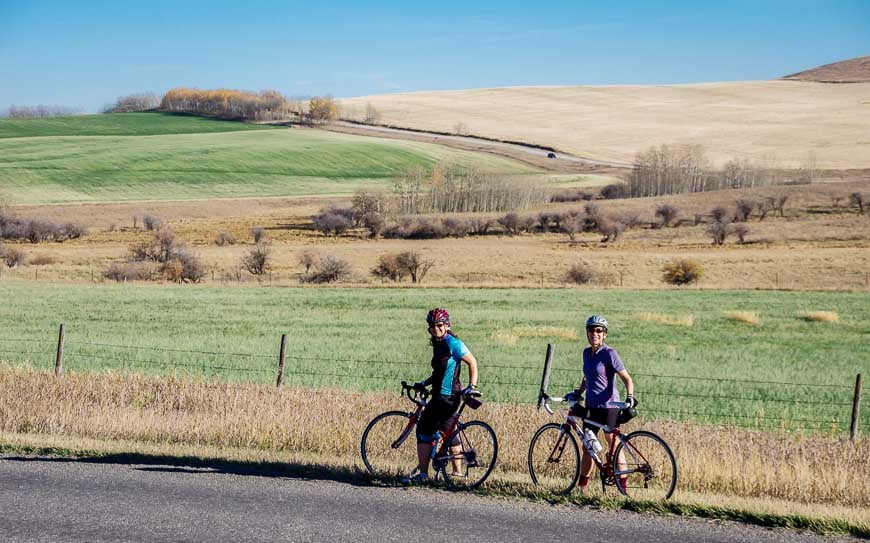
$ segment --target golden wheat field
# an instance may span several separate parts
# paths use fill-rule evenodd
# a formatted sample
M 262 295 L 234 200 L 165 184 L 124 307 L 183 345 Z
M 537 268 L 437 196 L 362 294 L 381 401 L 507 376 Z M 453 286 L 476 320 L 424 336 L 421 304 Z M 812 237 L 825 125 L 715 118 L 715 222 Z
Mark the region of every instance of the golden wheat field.
M 452 133 L 460 122 L 467 134 L 544 145 L 587 158 L 631 163 L 636 152 L 658 144 L 703 144 L 709 158 L 719 165 L 732 158 L 748 158 L 794 169 L 811 162 L 821 168 L 870 168 L 870 83 L 832 84 L 798 81 L 751 81 L 677 85 L 516 87 L 378 95 L 341 100 L 344 118 L 362 118 L 369 102 L 381 113 L 381 124 Z
M 183 454 L 237 456 L 260 460 L 301 460 L 321 465 L 362 467 L 358 451 L 360 437 L 369 419 L 382 411 L 407 408 L 395 395 L 354 393 L 327 389 L 278 389 L 268 386 L 207 383 L 176 378 L 152 378 L 114 373 L 82 375 L 71 373 L 57 379 L 53 374 L 5 365 L 0 373 L 0 428 L 4 442 L 75 449 L 103 449 L 178 455 Z M 669 421 L 640 419 L 627 425 L 626 431 L 641 428 L 657 432 L 669 442 L 678 460 L 679 481 L 676 499 L 721 505 L 741 497 L 764 510 L 846 519 L 860 523 L 870 522 L 870 468 L 866 461 L 867 437 L 861 437 L 853 443 L 842 437 L 703 426 Z M 528 442 L 538 426 L 557 419 L 526 405 L 487 404 L 472 416 L 491 423 L 500 441 L 499 461 L 490 484 L 530 488 L 526 464 Z

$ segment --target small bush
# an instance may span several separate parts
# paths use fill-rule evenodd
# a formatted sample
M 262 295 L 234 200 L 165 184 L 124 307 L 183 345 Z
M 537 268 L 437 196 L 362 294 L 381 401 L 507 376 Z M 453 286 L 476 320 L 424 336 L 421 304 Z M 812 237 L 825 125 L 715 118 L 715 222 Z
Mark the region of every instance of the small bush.
M 250 234 L 255 244 L 259 244 L 264 241 L 265 241 L 266 237 L 266 232 L 264 228 L 260 227 L 254 227 L 250 229 Z
M 236 237 L 231 233 L 227 231 L 222 231 L 217 234 L 215 241 L 215 244 L 219 246 L 234 245 L 237 243 Z
M 756 201 L 744 199 L 738 199 L 735 204 L 736 209 L 735 216 L 735 222 L 746 222 L 750 217 L 753 210 L 757 205 Z
M 594 279 L 596 274 L 590 265 L 584 262 L 572 265 L 565 273 L 565 281 L 577 284 L 588 284 Z
M 398 255 L 394 254 L 388 255 L 381 255 L 376 266 L 371 270 L 371 274 L 375 277 L 383 280 L 387 279 L 396 282 L 400 281 L 408 275 L 408 270 L 401 265 L 399 261 Z
M 350 264 L 346 261 L 333 255 L 325 255 L 318 263 L 312 272 L 301 277 L 301 282 L 320 284 L 338 282 L 346 279 L 351 276 L 352 270 Z
M 2 257 L 3 261 L 7 267 L 12 268 L 24 265 L 26 261 L 26 256 L 23 251 L 15 247 L 6 247 L 2 252 Z
M 686 285 L 700 280 L 703 275 L 703 269 L 699 262 L 689 259 L 680 259 L 666 263 L 662 269 L 663 275 L 663 279 L 666 283 L 674 285 Z
M 711 209 L 711 215 L 715 223 L 716 222 L 725 222 L 728 220 L 729 214 L 728 210 L 723 207 L 719 206 Z
M 551 201 L 561 203 L 583 201 L 588 201 L 594 199 L 595 195 L 593 193 L 577 189 L 565 189 L 554 193 L 551 197 Z
M 470 227 L 467 221 L 463 219 L 449 217 L 442 220 L 442 227 L 445 235 L 452 237 L 462 238 L 468 235 Z
M 749 232 L 749 227 L 745 224 L 740 223 L 740 224 L 733 225 L 732 232 L 738 237 L 738 241 L 741 245 L 745 243 L 745 238 Z
M 150 280 L 154 272 L 153 265 L 145 262 L 113 262 L 107 268 L 102 275 L 108 279 L 120 282 L 138 280 Z
M 312 267 L 316 268 L 319 264 L 321 260 L 320 254 L 315 251 L 310 250 L 306 250 L 299 254 L 298 260 L 301 265 L 305 268 L 305 274 L 308 274 L 311 270 Z
M 625 225 L 615 219 L 610 218 L 600 219 L 598 226 L 599 232 L 604 236 L 601 241 L 606 243 L 607 242 L 616 241 L 623 233 L 625 229 Z
M 347 231 L 353 224 L 351 219 L 343 215 L 327 211 L 313 216 L 312 219 L 314 229 L 328 235 L 332 235 L 337 236 Z
M 611 184 L 604 187 L 600 190 L 600 197 L 603 199 L 620 199 L 629 197 L 629 189 L 627 183 L 614 183 L 616 184 Z
M 560 222 L 560 229 L 568 235 L 570 241 L 575 242 L 577 232 L 582 232 L 585 226 L 585 218 L 583 214 L 579 212 L 572 212 L 562 216 Z
M 361 220 L 363 225 L 368 231 L 371 238 L 375 239 L 382 233 L 386 226 L 386 219 L 380 213 L 374 212 L 368 212 L 362 216 Z
M 706 230 L 707 234 L 711 237 L 714 245 L 723 245 L 727 237 L 732 231 L 731 226 L 726 219 L 721 221 L 717 220 L 710 225 Z
M 154 231 L 159 229 L 162 225 L 162 220 L 158 217 L 149 214 L 145 214 L 142 218 L 143 225 L 147 231 Z M 134 218 L 134 225 L 135 223 L 135 216 Z
M 673 224 L 676 219 L 680 214 L 680 210 L 675 206 L 668 204 L 662 204 L 656 208 L 655 216 L 659 218 L 661 227 L 667 227 Z
M 850 202 L 855 205 L 858 209 L 859 214 L 863 215 L 864 211 L 864 203 L 863 194 L 860 192 L 853 192 L 850 196 Z
M 57 263 L 58 261 L 56 258 L 50 255 L 43 254 L 39 254 L 34 256 L 29 259 L 29 264 L 34 266 L 38 266 L 49 265 Z
M 271 251 L 269 246 L 264 244 L 256 244 L 242 259 L 241 266 L 253 275 L 264 275 L 268 269 Z
M 200 259 L 188 250 L 184 248 L 180 248 L 175 254 L 172 261 L 179 263 L 181 267 L 180 282 L 189 283 L 199 283 L 206 274 L 205 268 Z
M 492 219 L 472 218 L 467 221 L 469 229 L 469 233 L 473 235 L 477 235 L 482 236 L 487 234 L 492 225 Z
M 82 226 L 76 223 L 69 222 L 62 225 L 59 229 L 59 237 L 56 237 L 56 241 L 62 241 L 70 239 L 77 239 L 83 237 L 86 233 L 86 229 Z
M 412 283 L 417 283 L 422 281 L 434 264 L 433 260 L 422 257 L 419 253 L 412 251 L 407 251 L 397 255 L 397 261 L 398 265 L 409 273 L 411 277 Z

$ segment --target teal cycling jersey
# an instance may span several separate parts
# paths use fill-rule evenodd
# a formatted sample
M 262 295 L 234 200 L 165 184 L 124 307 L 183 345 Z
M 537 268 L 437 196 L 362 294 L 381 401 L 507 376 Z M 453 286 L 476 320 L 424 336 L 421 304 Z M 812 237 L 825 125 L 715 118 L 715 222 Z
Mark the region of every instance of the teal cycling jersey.
M 443 339 L 435 341 L 433 345 L 433 356 L 431 364 L 433 369 L 431 381 L 433 395 L 448 397 L 453 396 L 462 390 L 460 379 L 461 359 L 470 352 L 463 342 L 448 332 Z

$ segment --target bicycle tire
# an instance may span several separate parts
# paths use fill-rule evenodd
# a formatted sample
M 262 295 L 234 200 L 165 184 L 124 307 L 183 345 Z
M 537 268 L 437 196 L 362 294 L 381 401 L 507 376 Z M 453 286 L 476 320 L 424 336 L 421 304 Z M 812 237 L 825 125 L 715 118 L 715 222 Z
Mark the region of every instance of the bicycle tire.
M 557 423 L 548 423 L 539 428 L 531 440 L 528 455 L 528 465 L 531 478 L 534 484 L 543 490 L 567 494 L 576 486 L 580 475 L 580 450 L 576 438 L 570 430 L 564 430 L 562 425 Z
M 491 473 L 496 463 L 498 454 L 498 442 L 494 430 L 487 424 L 481 421 L 471 421 L 459 425 L 446 441 L 442 450 L 447 451 L 449 457 L 441 459 L 439 469 L 444 479 L 452 486 L 472 490 L 477 488 L 484 483 Z M 450 450 L 461 448 L 456 452 Z
M 396 411 L 388 411 L 377 416 L 369 422 L 361 438 L 360 449 L 363 462 L 370 473 L 379 475 L 392 476 L 408 476 L 417 468 L 416 438 L 412 429 L 397 449 L 390 447 L 401 435 L 407 426 L 411 416 L 408 412 Z
M 619 492 L 632 499 L 641 500 L 661 500 L 670 498 L 673 494 L 677 484 L 677 467 L 676 460 L 669 446 L 660 436 L 648 431 L 641 430 L 630 433 L 617 446 L 614 452 L 614 464 L 623 455 L 625 468 L 618 467 L 614 468 L 614 482 Z

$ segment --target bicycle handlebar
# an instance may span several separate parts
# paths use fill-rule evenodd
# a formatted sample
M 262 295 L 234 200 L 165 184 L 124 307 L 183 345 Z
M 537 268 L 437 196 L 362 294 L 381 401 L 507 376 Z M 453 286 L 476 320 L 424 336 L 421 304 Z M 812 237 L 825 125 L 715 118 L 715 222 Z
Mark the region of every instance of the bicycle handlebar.
M 544 409 L 551 415 L 555 413 L 549 404 L 550 401 L 557 402 L 561 402 L 568 401 L 563 397 L 551 397 L 545 393 L 542 394 L 543 404 Z M 628 407 L 628 404 L 624 402 L 609 402 L 608 407 L 623 409 Z

